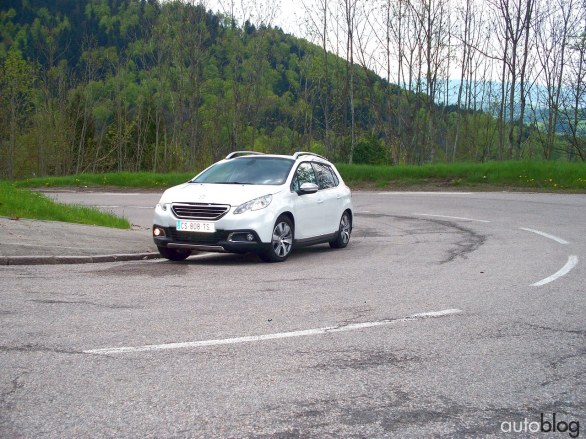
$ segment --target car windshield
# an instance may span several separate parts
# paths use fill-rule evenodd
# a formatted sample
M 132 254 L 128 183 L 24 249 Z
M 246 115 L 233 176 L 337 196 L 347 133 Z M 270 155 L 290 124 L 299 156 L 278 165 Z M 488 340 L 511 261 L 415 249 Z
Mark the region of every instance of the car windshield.
M 227 184 L 273 185 L 279 185 L 284 184 L 295 160 L 284 158 L 278 158 L 240 157 L 218 163 L 208 169 L 190 181 L 196 183 Z

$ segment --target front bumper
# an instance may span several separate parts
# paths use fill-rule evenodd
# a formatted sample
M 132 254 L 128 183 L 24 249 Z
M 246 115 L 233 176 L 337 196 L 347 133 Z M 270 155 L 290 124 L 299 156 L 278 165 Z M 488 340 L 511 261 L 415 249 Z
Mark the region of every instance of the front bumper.
M 218 230 L 214 233 L 198 233 L 182 231 L 178 231 L 173 227 L 166 227 L 155 224 L 153 226 L 153 232 L 157 229 L 162 232 L 160 236 L 153 236 L 154 241 L 157 246 L 178 249 L 183 249 L 199 251 L 228 252 L 232 253 L 261 252 L 266 250 L 270 247 L 270 243 L 262 243 L 257 233 L 253 230 Z
M 232 206 L 226 214 L 219 219 L 214 221 L 216 233 L 201 233 L 182 231 L 177 231 L 176 226 L 178 218 L 173 214 L 171 209 L 162 209 L 160 204 L 156 206 L 153 221 L 153 238 L 156 245 L 160 247 L 201 251 L 230 252 L 235 253 L 262 252 L 270 248 L 274 218 L 269 208 L 255 211 L 249 211 L 239 215 L 232 214 L 236 207 Z M 157 227 L 162 232 L 157 236 L 154 232 Z M 246 238 L 250 233 L 252 240 Z

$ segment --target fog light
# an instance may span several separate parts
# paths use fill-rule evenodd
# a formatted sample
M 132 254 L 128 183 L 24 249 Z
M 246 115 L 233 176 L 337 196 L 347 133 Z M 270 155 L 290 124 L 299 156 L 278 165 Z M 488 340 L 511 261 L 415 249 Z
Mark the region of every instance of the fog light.
M 153 230 L 153 235 L 157 237 L 164 236 L 165 234 L 163 229 L 156 227 Z
M 246 237 L 248 241 L 254 241 L 254 237 L 253 234 L 249 233 Z

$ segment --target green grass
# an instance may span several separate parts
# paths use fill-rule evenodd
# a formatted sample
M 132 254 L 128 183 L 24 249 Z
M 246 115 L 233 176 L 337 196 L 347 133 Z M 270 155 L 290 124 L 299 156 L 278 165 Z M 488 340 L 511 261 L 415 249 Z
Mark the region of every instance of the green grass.
M 41 194 L 24 189 L 18 189 L 12 184 L 4 181 L 0 181 L 0 216 L 15 218 L 21 218 L 57 221 L 110 227 L 122 229 L 129 229 L 130 225 L 127 220 L 98 210 L 94 208 L 56 203 L 51 199 Z
M 504 162 L 441 164 L 417 166 L 379 166 L 339 164 L 337 166 L 346 183 L 355 188 L 365 187 L 370 188 L 438 188 L 517 189 L 574 192 L 586 192 L 586 163 L 580 163 L 533 161 L 510 161 Z M 103 186 L 133 188 L 145 188 L 161 190 L 188 181 L 195 173 L 156 174 L 152 173 L 109 173 L 107 174 L 87 174 L 72 176 L 37 178 L 18 181 L 11 183 L 0 180 L 0 216 L 69 222 L 104 226 L 125 229 L 131 228 L 127 220 L 89 207 L 65 205 L 57 203 L 45 196 L 22 188 L 66 187 L 96 187 Z
M 488 188 L 492 187 L 529 189 L 554 191 L 559 190 L 582 191 L 586 190 L 586 163 L 578 163 L 534 161 L 509 161 L 503 162 L 441 164 L 417 166 L 378 166 L 341 164 L 337 166 L 347 184 L 352 186 L 373 185 L 378 188 L 387 187 L 404 187 L 423 186 Z
M 86 186 L 90 187 L 103 186 L 125 187 L 132 188 L 157 188 L 164 189 L 187 181 L 194 177 L 197 173 L 171 173 L 167 174 L 157 173 L 138 173 L 123 172 L 119 173 L 93 174 L 84 174 L 60 177 L 32 178 L 15 182 L 16 187 L 40 188 L 47 187 L 81 187 Z
M 339 164 L 337 166 L 344 179 L 351 187 L 390 188 L 415 188 L 419 187 L 495 189 L 521 189 L 532 190 L 582 192 L 586 191 L 586 163 L 571 163 L 560 161 L 508 161 L 503 162 L 440 164 L 424 165 L 380 166 Z M 49 187 L 111 186 L 131 188 L 147 188 L 161 190 L 189 180 L 196 173 L 173 173 L 165 174 L 143 173 L 110 173 L 106 174 L 89 174 L 61 177 L 36 178 L 14 182 L 17 187 L 34 187 L 38 188 Z

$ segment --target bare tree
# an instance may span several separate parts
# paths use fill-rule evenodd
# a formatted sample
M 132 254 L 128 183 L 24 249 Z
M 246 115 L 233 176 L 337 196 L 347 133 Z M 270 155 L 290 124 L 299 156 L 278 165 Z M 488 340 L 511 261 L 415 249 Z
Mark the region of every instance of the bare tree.
M 521 151 L 521 143 L 523 138 L 524 120 L 527 92 L 526 88 L 528 77 L 528 63 L 530 52 L 529 41 L 534 19 L 534 11 L 536 0 L 496 0 L 491 4 L 496 8 L 498 24 L 495 28 L 502 45 L 501 59 L 502 63 L 501 88 L 502 104 L 500 114 L 501 123 L 504 116 L 504 104 L 508 100 L 507 114 L 508 118 L 508 134 L 507 138 L 508 156 L 514 156 L 520 159 Z M 515 138 L 515 126 L 517 126 L 517 134 Z M 517 99 L 520 101 L 517 109 Z
M 544 158 L 551 159 L 556 141 L 562 96 L 563 83 L 565 72 L 570 34 L 577 23 L 574 11 L 576 7 L 576 0 L 555 0 L 551 3 L 542 2 L 537 19 L 535 23 L 536 47 L 541 74 L 540 79 L 544 86 L 540 88 L 537 102 L 533 112 L 543 149 Z M 547 109 L 544 113 L 543 108 Z
M 584 108 L 586 108 L 586 0 L 582 0 L 579 9 L 578 25 L 575 28 L 576 34 L 572 35 L 569 56 L 568 69 L 564 83 L 565 90 L 562 108 L 562 114 L 567 126 L 567 135 L 572 147 L 572 151 L 578 155 L 582 161 L 586 161 L 586 131 L 583 126 L 586 116 Z
M 331 88 L 330 65 L 329 49 L 330 43 L 329 30 L 330 6 L 331 0 L 313 0 L 313 2 L 308 0 L 303 2 L 304 7 L 306 14 L 306 26 L 311 38 L 319 41 L 322 50 L 323 58 L 323 77 L 320 77 L 319 98 L 320 104 L 323 112 L 324 142 L 326 152 L 329 156 L 334 153 L 333 146 L 330 141 L 331 120 L 330 111 L 332 87 Z
M 352 164 L 355 145 L 355 112 L 354 89 L 354 37 L 356 22 L 356 18 L 357 4 L 359 0 L 341 0 L 342 4 L 346 38 L 346 91 L 350 113 L 350 149 L 348 157 L 349 164 Z
M 420 30 L 418 34 L 418 49 L 420 62 L 418 72 L 418 93 L 425 83 L 425 106 L 426 110 L 425 119 L 425 132 L 424 143 L 426 150 L 424 160 L 435 161 L 436 145 L 434 141 L 434 114 L 436 107 L 436 100 L 438 96 L 438 88 L 442 73 L 447 74 L 446 67 L 449 57 L 449 45 L 448 41 L 450 32 L 448 17 L 449 13 L 447 0 L 421 0 L 409 3 L 416 18 L 416 23 Z
M 471 58 L 472 46 L 471 41 L 473 10 L 472 5 L 472 0 L 465 0 L 465 4 L 460 16 L 460 33 L 462 52 L 461 58 L 460 79 L 457 98 L 457 112 L 456 131 L 453 144 L 452 153 L 452 162 L 455 162 L 461 126 L 462 114 L 462 100 L 466 79 L 471 68 Z

